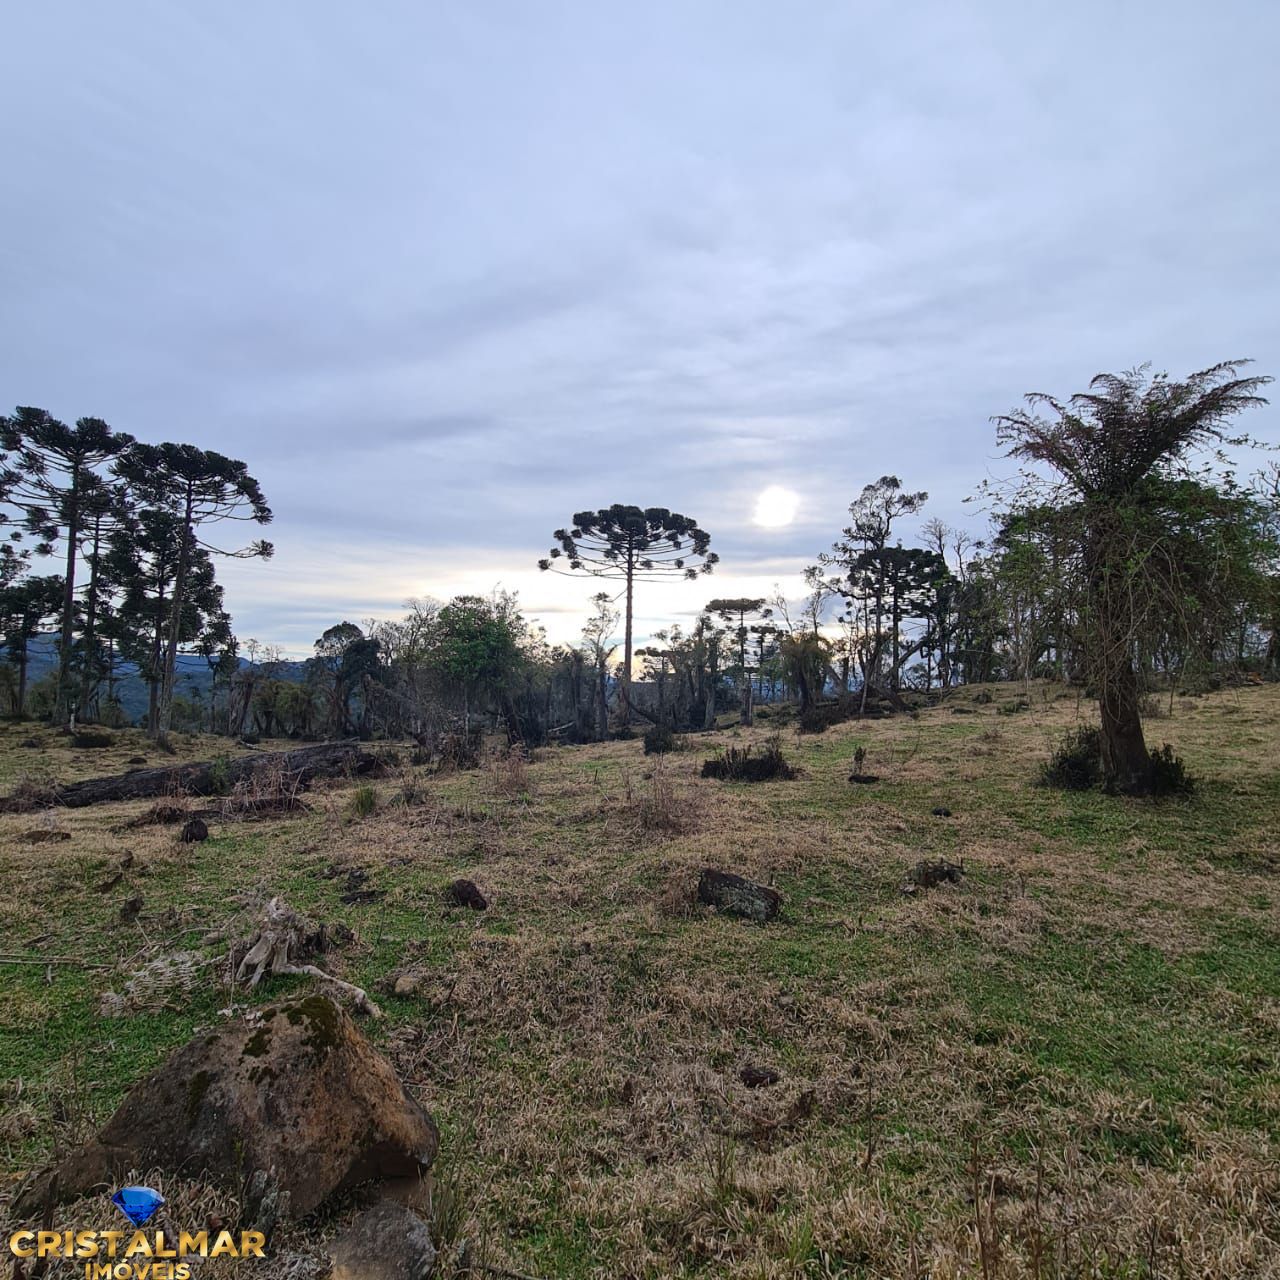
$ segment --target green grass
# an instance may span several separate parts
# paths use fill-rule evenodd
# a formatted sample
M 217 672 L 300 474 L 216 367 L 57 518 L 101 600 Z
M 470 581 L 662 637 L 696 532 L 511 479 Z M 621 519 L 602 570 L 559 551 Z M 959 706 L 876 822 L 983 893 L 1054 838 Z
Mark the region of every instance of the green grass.
M 530 767 L 527 794 L 501 795 L 488 771 L 419 780 L 420 804 L 400 805 L 395 780 L 372 784 L 377 798 L 355 822 L 350 786 L 313 795 L 313 813 L 251 825 L 214 820 L 209 842 L 179 847 L 171 829 L 123 827 L 141 805 L 52 815 L 74 838 L 54 845 L 22 842 L 40 814 L 0 818 L 0 867 L 23 903 L 6 948 L 27 957 L 74 956 L 104 968 L 0 964 L 0 1087 L 35 1110 L 44 1128 L 0 1132 L 0 1152 L 15 1173 L 106 1117 L 131 1085 L 233 998 L 219 978 L 226 940 L 202 941 L 208 931 L 248 932 L 253 914 L 237 893 L 281 894 L 296 908 L 357 935 L 325 962 L 375 994 L 387 1017 L 367 1028 L 451 1135 L 473 1196 L 468 1230 L 508 1269 L 547 1276 L 906 1276 L 909 1248 L 974 1275 L 971 1149 L 1010 1186 L 998 1211 L 1007 1276 L 1024 1275 L 1036 1160 L 1049 1162 L 1042 1222 L 1066 1268 L 1091 1249 L 1102 1275 L 1144 1274 L 1150 1204 L 1196 1249 L 1189 1274 L 1211 1276 L 1229 1237 L 1258 1273 L 1275 1258 L 1270 1174 L 1279 1145 L 1280 902 L 1273 877 L 1280 783 L 1263 747 L 1280 728 L 1280 697 L 1264 689 L 1228 717 L 1193 699 L 1157 726 L 1203 777 L 1195 799 L 1154 804 L 1048 792 L 1034 785 L 1035 762 L 1076 712 L 1075 700 L 1029 697 L 1029 711 L 1001 716 L 997 700 L 956 719 L 946 709 L 784 741 L 799 780 L 731 786 L 696 778 L 714 738 L 665 761 L 689 822 L 677 835 L 643 829 L 635 808 L 652 767 L 638 741 L 549 752 Z M 197 949 L 209 958 L 209 982 L 174 1006 L 104 1019 L 98 1001 L 156 953 Z M 774 883 L 786 900 L 781 921 L 757 927 L 692 910 L 689 895 L 704 864 Z M 963 885 L 909 897 L 900 891 L 909 866 L 926 856 L 965 860 Z M 476 879 L 492 900 L 484 915 L 444 907 L 439 889 L 457 874 Z M 1226 1163 L 1243 1189 L 1229 1206 L 1195 1190 Z M 346 905 L 337 869 L 361 868 L 380 900 Z M 746 1060 L 774 1065 L 783 1082 L 752 1093 L 736 1077 Z M 865 743 L 877 786 L 847 785 L 853 741 Z M 414 997 L 385 995 L 381 981 L 408 966 L 423 976 Z M 59 747 L 36 752 L 0 743 L 0 767 L 39 756 L 56 771 Z M 707 1150 L 733 1143 L 734 1179 L 710 1177 Z M 238 1002 L 266 1002 L 306 980 L 270 979 Z M 136 892 L 146 904 L 135 925 L 115 924 L 121 903 Z M 119 885 L 99 892 L 126 849 L 136 857 Z

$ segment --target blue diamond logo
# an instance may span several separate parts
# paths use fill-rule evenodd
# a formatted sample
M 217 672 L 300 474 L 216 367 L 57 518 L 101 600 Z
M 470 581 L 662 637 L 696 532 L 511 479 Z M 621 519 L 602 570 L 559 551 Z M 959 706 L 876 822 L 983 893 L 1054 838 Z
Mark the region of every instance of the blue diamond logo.
M 144 1186 L 129 1186 L 119 1189 L 112 1197 L 112 1201 L 136 1227 L 142 1227 L 157 1211 L 165 1202 L 164 1197 L 154 1189 Z

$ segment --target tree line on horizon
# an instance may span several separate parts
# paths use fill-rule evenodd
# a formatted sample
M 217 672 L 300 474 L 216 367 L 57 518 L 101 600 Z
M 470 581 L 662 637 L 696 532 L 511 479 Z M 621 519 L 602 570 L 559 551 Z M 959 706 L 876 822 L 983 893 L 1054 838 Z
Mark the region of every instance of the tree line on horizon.
M 241 654 L 222 604 L 208 532 L 220 520 L 270 521 L 270 511 L 243 464 L 187 446 L 143 446 L 90 418 L 68 429 L 37 409 L 3 420 L 3 500 L 14 513 L 0 588 L 13 710 L 24 712 L 23 655 L 33 631 L 56 619 L 58 664 L 42 706 L 54 724 L 101 710 L 115 660 L 135 662 L 151 690 L 148 728 L 163 736 L 178 709 L 185 725 L 261 736 L 410 736 L 429 746 L 455 732 L 502 727 L 513 742 L 591 741 L 647 723 L 678 730 L 709 728 L 731 707 L 749 725 L 758 701 L 794 700 L 804 728 L 896 707 L 914 693 L 969 683 L 1046 678 L 1077 683 L 1098 700 L 1105 781 L 1114 790 L 1140 794 L 1150 788 L 1153 765 L 1141 726 L 1145 696 L 1175 684 L 1216 679 L 1226 668 L 1280 678 L 1280 466 L 1240 482 L 1223 450 L 1253 442 L 1229 432 L 1236 414 L 1259 403 L 1266 382 L 1233 360 L 1177 380 L 1138 369 L 1095 378 L 1088 390 L 1064 401 L 1040 394 L 995 421 L 998 439 L 1022 465 L 1013 481 L 979 490 L 992 522 L 982 539 L 932 518 L 918 525 L 916 545 L 902 539 L 928 501 L 889 474 L 865 486 L 849 508 L 849 523 L 806 571 L 807 597 L 709 598 L 691 625 L 665 627 L 634 647 L 634 595 L 651 581 L 711 575 L 719 559 L 695 518 L 660 507 L 615 506 L 576 513 L 539 564 L 545 570 L 602 579 L 578 644 L 551 647 L 509 593 L 413 602 L 401 620 L 331 626 L 302 665 L 250 640 Z M 207 708 L 174 701 L 174 659 L 183 649 L 204 653 L 215 676 Z M 64 553 L 63 575 L 34 575 L 32 557 L 54 553 Z M 268 555 L 270 544 L 254 543 L 234 555 Z

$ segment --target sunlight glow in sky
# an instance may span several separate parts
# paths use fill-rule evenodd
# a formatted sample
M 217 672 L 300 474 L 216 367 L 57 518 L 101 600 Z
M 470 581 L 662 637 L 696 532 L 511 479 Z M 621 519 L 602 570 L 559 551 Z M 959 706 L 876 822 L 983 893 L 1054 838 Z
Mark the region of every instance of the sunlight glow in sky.
M 794 490 L 778 485 L 770 485 L 761 492 L 756 501 L 753 518 L 755 524 L 763 528 L 773 529 L 786 527 L 792 523 L 795 518 L 800 502 L 799 496 Z

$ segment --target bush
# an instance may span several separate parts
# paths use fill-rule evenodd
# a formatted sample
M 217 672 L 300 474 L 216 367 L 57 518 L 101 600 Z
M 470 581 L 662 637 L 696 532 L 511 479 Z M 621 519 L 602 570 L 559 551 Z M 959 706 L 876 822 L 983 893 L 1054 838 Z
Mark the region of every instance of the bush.
M 348 805 L 348 811 L 353 818 L 365 818 L 373 812 L 377 804 L 377 794 L 375 789 L 368 785 L 363 785 L 356 788 L 352 795 Z
M 729 747 L 720 754 L 703 762 L 701 777 L 728 781 L 759 782 L 777 779 L 788 780 L 796 778 L 799 771 L 784 758 L 780 740 L 776 735 L 765 740 L 758 755 L 754 755 L 752 747 Z
M 491 759 L 491 776 L 493 789 L 496 795 L 509 798 L 529 794 L 530 782 L 528 770 L 528 758 L 523 747 L 518 744 L 513 744 L 494 754 Z
M 799 715 L 799 733 L 808 734 L 821 733 L 833 725 L 844 722 L 854 717 L 856 713 L 856 706 L 852 699 L 845 699 L 837 702 L 820 704 L 811 707 Z
M 475 769 L 480 766 L 483 741 L 482 731 L 478 727 L 471 729 L 469 733 L 460 732 L 446 733 L 440 738 L 438 767 L 442 771 L 454 770 L 463 771 Z
M 675 733 L 670 726 L 663 724 L 654 724 L 645 731 L 643 739 L 644 755 L 656 754 L 661 755 L 678 749 L 678 744 Z
M 1195 787 L 1195 779 L 1186 772 L 1185 763 L 1173 753 L 1172 747 L 1166 743 L 1159 749 L 1151 749 L 1151 794 L 1157 796 L 1181 795 L 1186 796 L 1193 794 Z
M 1101 731 L 1095 727 L 1084 727 L 1068 732 L 1051 757 L 1042 767 L 1041 780 L 1044 785 L 1064 790 L 1079 791 L 1088 790 L 1100 785 L 1102 778 Z
M 233 787 L 229 759 L 226 755 L 219 755 L 211 761 L 209 773 L 210 779 L 210 789 L 212 794 L 224 796 L 228 795 Z

